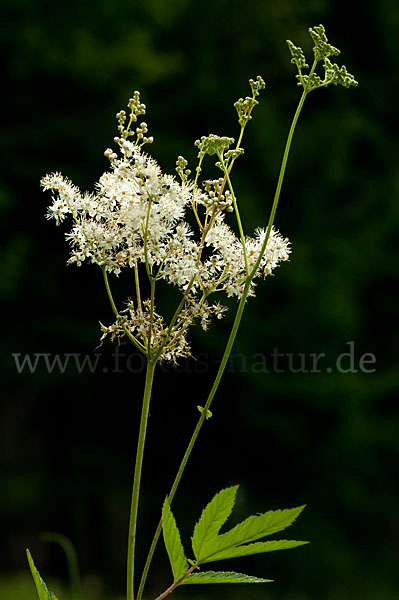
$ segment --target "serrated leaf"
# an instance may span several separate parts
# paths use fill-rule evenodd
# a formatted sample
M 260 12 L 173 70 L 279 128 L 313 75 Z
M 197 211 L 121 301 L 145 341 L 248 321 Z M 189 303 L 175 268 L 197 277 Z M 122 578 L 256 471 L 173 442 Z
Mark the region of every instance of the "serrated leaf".
M 241 573 L 231 572 L 219 572 L 210 571 L 206 572 L 193 573 L 183 580 L 182 585 L 187 584 L 201 584 L 224 583 L 268 583 L 273 581 L 271 580 L 250 576 Z
M 212 546 L 206 547 L 207 553 L 202 552 L 202 557 L 201 562 L 211 561 L 211 557 L 225 550 L 247 543 L 253 542 L 261 538 L 283 530 L 293 523 L 293 522 L 305 507 L 303 506 L 297 508 L 280 510 L 269 511 L 260 515 L 254 515 L 249 517 L 245 520 L 238 524 L 229 531 L 218 536 Z
M 234 505 L 238 486 L 234 486 L 224 489 L 217 493 L 203 511 L 199 520 L 195 526 L 192 538 L 192 548 L 197 561 L 201 561 L 210 554 L 214 553 L 214 550 L 218 543 L 218 534 L 220 529 L 230 515 Z
M 273 541 L 261 542 L 257 542 L 250 544 L 233 547 L 219 552 L 213 555 L 208 559 L 204 559 L 204 563 L 208 562 L 245 556 L 292 548 L 307 544 L 308 542 L 304 541 L 288 540 L 271 540 Z
M 31 555 L 28 549 L 26 550 L 27 556 L 30 568 L 38 594 L 40 600 L 57 600 L 55 595 L 49 591 L 44 581 L 41 577 L 40 574 L 35 565 Z
M 169 558 L 174 578 L 174 582 L 187 572 L 189 568 L 188 562 L 184 552 L 179 531 L 177 527 L 176 522 L 171 510 L 168 497 L 166 497 L 162 510 L 162 522 L 163 534 L 165 545 Z

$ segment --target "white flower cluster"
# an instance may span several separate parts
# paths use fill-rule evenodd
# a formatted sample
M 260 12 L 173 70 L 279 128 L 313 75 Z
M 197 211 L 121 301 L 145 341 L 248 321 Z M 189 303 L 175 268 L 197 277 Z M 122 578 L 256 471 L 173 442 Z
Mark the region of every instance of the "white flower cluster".
M 111 163 L 111 169 L 103 174 L 96 185 L 94 194 L 84 194 L 67 179 L 58 173 L 45 176 L 41 182 L 44 189 L 53 191 L 53 199 L 46 216 L 60 224 L 69 215 L 72 219 L 72 227 L 66 237 L 71 247 L 70 263 L 81 265 L 86 261 L 99 265 L 103 270 L 118 275 L 124 268 L 133 268 L 138 279 L 138 264 L 143 263 L 150 282 L 163 279 L 180 289 L 183 299 L 178 317 L 167 327 L 149 300 L 142 303 L 138 294 L 135 306 L 131 300 L 124 314 L 119 313 L 115 324 L 110 327 L 102 327 L 104 335 L 121 336 L 128 330 L 144 353 L 157 348 L 162 348 L 160 357 L 170 361 L 190 353 L 186 338 L 187 328 L 198 318 L 205 329 L 212 315 L 221 318 L 225 308 L 218 303 L 210 305 L 207 300 L 212 293 L 224 291 L 229 296 L 241 297 L 246 278 L 257 260 L 265 235 L 265 230 L 256 230 L 254 238 L 245 238 L 246 256 L 240 239 L 225 222 L 225 213 L 233 211 L 231 193 L 225 190 L 223 179 L 204 182 L 203 190 L 183 176 L 181 184 L 174 176 L 163 174 L 155 160 L 144 152 L 139 142 L 147 128 L 142 125 L 137 129 L 136 143 L 129 141 L 121 125 L 122 136 L 115 139 L 121 150 L 119 157 L 110 150 L 105 151 Z M 273 230 L 255 276 L 269 275 L 280 261 L 287 260 L 290 252 L 289 241 Z M 199 225 L 199 235 L 195 236 L 189 221 L 194 222 L 193 211 L 199 224 L 198 213 L 203 217 L 203 225 Z M 250 293 L 254 294 L 252 282 Z
M 72 229 L 66 236 L 72 247 L 70 262 L 80 265 L 86 260 L 106 268 L 108 272 L 119 274 L 122 268 L 131 267 L 137 262 L 146 262 L 151 267 L 172 260 L 170 249 L 173 240 L 176 253 L 181 255 L 185 252 L 192 263 L 192 256 L 197 250 L 190 241 L 190 230 L 183 221 L 185 206 L 191 199 L 190 186 L 181 185 L 171 176 L 162 174 L 157 163 L 130 142 L 124 142 L 131 146 L 122 159 L 113 161 L 111 171 L 104 173 L 96 185 L 96 193 L 82 195 L 78 189 L 58 173 L 46 176 L 42 181 L 43 189 L 58 192 L 53 203 L 49 208 L 47 216 L 61 222 L 69 213 L 72 217 Z M 188 281 L 191 277 L 186 266 Z
M 224 221 L 223 216 L 219 216 L 206 237 L 206 245 L 212 247 L 212 255 L 201 265 L 201 276 L 206 288 L 216 291 L 225 291 L 227 295 L 241 297 L 244 289 L 246 274 L 246 268 L 243 247 L 241 241 Z M 290 249 L 289 241 L 272 228 L 265 252 L 258 267 L 255 277 L 270 275 L 280 261 L 285 261 L 289 259 Z M 249 273 L 253 268 L 258 258 L 267 230 L 258 228 L 254 238 L 246 237 L 245 244 Z M 254 284 L 252 280 L 249 295 L 254 295 Z

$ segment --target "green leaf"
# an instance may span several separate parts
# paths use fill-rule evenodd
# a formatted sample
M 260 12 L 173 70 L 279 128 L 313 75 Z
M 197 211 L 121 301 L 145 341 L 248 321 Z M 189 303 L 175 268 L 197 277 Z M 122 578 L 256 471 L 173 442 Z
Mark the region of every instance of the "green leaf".
M 231 572 L 219 572 L 209 571 L 207 572 L 193 573 L 183 580 L 182 585 L 187 584 L 202 584 L 225 583 L 268 583 L 273 581 L 271 580 L 250 576 L 241 573 Z
M 55 595 L 49 591 L 45 583 L 41 577 L 39 572 L 35 566 L 31 554 L 27 548 L 27 556 L 32 575 L 35 583 L 39 598 L 39 600 L 57 600 Z
M 171 511 L 169 499 L 166 497 L 162 510 L 162 524 L 164 541 L 169 558 L 175 582 L 178 579 L 188 571 L 189 567 L 187 559 L 185 555 L 181 540 L 179 531 L 177 527 L 175 519 Z
M 292 548 L 307 544 L 308 542 L 304 541 L 288 540 L 271 540 L 273 541 L 261 542 L 257 542 L 245 545 L 237 546 L 221 551 L 213 555 L 208 559 L 206 559 L 202 562 L 207 562 L 233 558 L 263 553 Z
M 229 531 L 223 534 L 219 535 L 212 545 L 207 545 L 205 549 L 207 551 L 201 553 L 201 562 L 209 561 L 216 554 L 239 545 L 255 541 L 261 538 L 283 530 L 291 525 L 304 508 L 304 505 L 297 508 L 271 511 L 258 515 L 251 516 L 234 527 Z
M 215 549 L 218 545 L 218 534 L 221 527 L 230 515 L 234 505 L 238 486 L 233 486 L 222 490 L 216 494 L 209 504 L 204 509 L 199 520 L 195 526 L 192 541 L 192 547 L 196 560 L 199 562 L 210 554 L 214 554 Z

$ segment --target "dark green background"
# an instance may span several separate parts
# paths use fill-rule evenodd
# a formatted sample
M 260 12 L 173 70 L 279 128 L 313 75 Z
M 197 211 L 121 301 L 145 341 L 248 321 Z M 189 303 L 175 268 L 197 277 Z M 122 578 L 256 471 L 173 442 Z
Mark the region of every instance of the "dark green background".
M 38 182 L 43 174 L 57 169 L 87 190 L 108 166 L 103 154 L 115 135 L 115 114 L 137 88 L 148 108 L 146 119 L 156 140 L 150 149 L 165 171 L 172 172 L 178 153 L 187 157 L 194 168 L 196 137 L 210 133 L 237 135 L 234 100 L 248 93 L 247 79 L 261 73 L 268 85 L 245 136 L 246 155 L 236 163 L 234 182 L 247 231 L 264 224 L 270 208 L 287 130 L 300 94 L 285 42 L 287 36 L 311 54 L 307 27 L 323 22 L 331 42 L 342 50 L 341 60 L 359 81 L 359 88 L 318 90 L 308 98 L 295 137 L 276 224 L 293 242 L 292 260 L 259 285 L 256 298 L 249 302 L 234 352 L 246 356 L 246 368 L 233 368 L 225 377 L 214 406 L 214 417 L 206 424 L 174 506 L 188 546 L 191 527 L 204 503 L 222 486 L 241 483 L 237 519 L 257 511 L 306 503 L 308 507 L 288 536 L 312 541 L 307 548 L 222 565 L 277 580 L 273 586 L 190 590 L 190 597 L 309 600 L 397 599 L 398 519 L 394 488 L 398 456 L 397 379 L 395 375 L 395 305 L 393 292 L 396 276 L 393 236 L 396 229 L 398 179 L 393 132 L 397 110 L 398 8 L 393 0 L 365 3 L 319 0 L 240 1 L 232 0 L 60 1 L 2 0 L 2 101 L 0 210 L 1 218 L 0 290 L 2 303 L 1 495 L 1 569 L 5 576 L 27 568 L 23 550 L 29 544 L 45 576 L 66 577 L 61 550 L 40 543 L 39 533 L 48 529 L 68 535 L 77 547 L 83 574 L 99 576 L 110 596 L 123 593 L 128 506 L 143 373 L 80 373 L 72 366 L 63 373 L 18 373 L 11 353 L 93 353 L 99 338 L 98 321 L 112 321 L 99 273 L 94 267 L 66 268 L 67 250 L 61 230 L 43 219 L 49 196 L 41 193 Z M 194 354 L 207 353 L 204 369 L 192 360 L 177 372 L 157 373 L 145 459 L 139 547 L 141 561 L 163 500 L 209 387 L 231 323 L 234 302 L 225 321 L 213 325 L 208 335 L 193 331 Z M 251 356 L 275 350 L 285 354 L 326 353 L 322 373 L 251 373 Z M 375 373 L 325 372 L 353 340 L 357 362 L 364 352 L 376 355 Z M 158 553 L 150 582 L 155 595 L 170 581 L 163 550 Z M 114 348 L 108 342 L 100 349 L 103 365 L 112 366 Z M 124 298 L 124 278 L 115 287 L 117 298 Z

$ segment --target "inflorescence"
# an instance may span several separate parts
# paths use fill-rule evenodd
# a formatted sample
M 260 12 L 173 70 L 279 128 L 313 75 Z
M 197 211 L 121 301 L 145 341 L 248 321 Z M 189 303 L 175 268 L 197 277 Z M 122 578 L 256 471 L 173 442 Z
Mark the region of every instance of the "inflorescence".
M 244 128 L 252 116 L 260 91 L 266 87 L 261 76 L 249 81 L 252 95 L 234 103 L 241 131 L 238 143 L 234 147 L 234 139 L 211 134 L 196 141 L 199 160 L 193 181 L 185 159 L 179 155 L 176 165 L 177 177 L 163 173 L 155 160 L 143 151 L 143 146 L 153 141 L 145 122 L 135 125 L 147 110 L 136 91 L 128 103 L 128 112 L 122 110 L 117 114 L 118 136 L 113 139 L 119 150 L 106 149 L 105 156 L 110 160 L 110 168 L 100 178 L 93 193 L 84 193 L 58 172 L 42 178 L 42 188 L 53 191 L 53 199 L 46 216 L 59 224 L 69 217 L 72 229 L 65 235 L 71 247 L 69 262 L 79 266 L 86 262 L 97 264 L 102 269 L 116 320 L 111 326 L 102 326 L 103 336 L 119 337 L 127 335 L 143 353 L 161 360 L 173 360 L 191 354 L 186 333 L 196 319 L 206 330 L 212 317 L 221 318 L 227 308 L 218 302 L 209 303 L 210 298 L 222 292 L 231 297 L 241 298 L 247 284 L 246 294 L 254 296 L 254 279 L 271 274 L 281 261 L 289 260 L 290 243 L 272 227 L 264 254 L 259 257 L 266 234 L 266 229 L 257 229 L 251 238 L 244 234 L 229 175 L 235 160 L 244 152 L 240 144 Z M 314 62 L 307 76 L 302 70 L 309 68 L 302 49 L 287 41 L 293 63 L 297 66 L 299 83 L 306 92 L 331 84 L 347 87 L 357 84 L 353 76 L 329 59 L 340 51 L 328 43 L 324 28 L 321 24 L 309 30 L 314 43 Z M 112 298 L 107 279 L 108 272 L 117 275 L 124 269 L 134 270 L 135 300 L 129 299 L 124 310 L 118 312 Z M 169 325 L 155 309 L 155 283 L 161 280 L 177 287 L 182 296 L 179 306 Z M 198 182 L 204 157 L 216 155 L 216 166 L 222 170 L 222 178 Z M 225 220 L 226 214 L 235 212 L 239 237 Z M 322 80 L 315 70 L 319 61 L 323 61 L 325 76 Z M 142 300 L 143 289 L 151 287 L 150 297 Z
M 183 295 L 183 307 L 172 327 L 166 325 L 162 316 L 156 313 L 149 300 L 129 300 L 125 310 L 120 312 L 114 324 L 102 327 L 103 335 L 124 336 L 127 330 L 134 336 L 142 350 L 148 351 L 147 342 L 151 338 L 151 348 L 155 349 L 165 345 L 160 358 L 172 360 L 190 353 L 186 335 L 189 326 L 198 318 L 204 330 L 208 327 L 211 317 L 221 318 L 227 308 L 218 302 L 209 303 L 209 298 L 222 292 L 229 296 L 241 297 L 249 269 L 255 265 L 265 234 L 264 229 L 258 229 L 253 237 L 245 237 L 245 260 L 242 241 L 225 221 L 225 214 L 233 211 L 231 192 L 225 188 L 226 179 L 207 180 L 200 186 L 189 179 L 190 171 L 184 158 L 178 157 L 176 168 L 180 181 L 174 176 L 163 173 L 155 160 L 143 151 L 142 146 L 152 141 L 147 135 L 147 126 L 144 122 L 131 131 L 131 127 L 146 110 L 137 91 L 129 101 L 130 117 L 122 110 L 117 115 L 119 136 L 114 139 L 119 148 L 119 154 L 108 148 L 105 153 L 110 162 L 110 169 L 103 174 L 95 186 L 95 193 L 83 193 L 59 172 L 45 176 L 41 183 L 44 189 L 53 191 L 53 200 L 46 215 L 58 224 L 71 217 L 71 230 L 65 235 L 71 247 L 69 262 L 79 266 L 86 262 L 97 264 L 108 273 L 118 274 L 124 269 L 137 269 L 142 263 L 150 280 L 163 280 L 177 287 Z M 289 258 L 289 241 L 273 230 L 264 255 L 256 272 L 257 277 L 270 275 L 279 262 Z M 229 162 L 241 154 L 241 148 L 227 154 L 233 139 L 211 135 L 196 142 L 200 156 L 217 154 Z M 193 210 L 201 224 L 197 235 L 191 223 Z M 254 295 L 255 284 L 251 283 L 250 295 Z
M 304 91 L 308 92 L 321 87 L 325 87 L 331 84 L 336 85 L 340 85 L 346 88 L 359 85 L 352 74 L 349 73 L 344 65 L 340 67 L 335 63 L 331 62 L 330 57 L 340 55 L 340 50 L 328 43 L 328 41 L 323 24 L 309 29 L 309 33 L 314 43 L 313 51 L 314 53 L 314 61 L 312 66 L 308 75 L 302 73 L 302 70 L 309 68 L 302 48 L 295 46 L 290 40 L 286 40 L 292 56 L 291 62 L 296 65 L 298 72 L 296 76 L 298 80 L 298 85 L 303 87 Z M 323 60 L 324 78 L 321 78 L 315 71 L 317 64 Z

